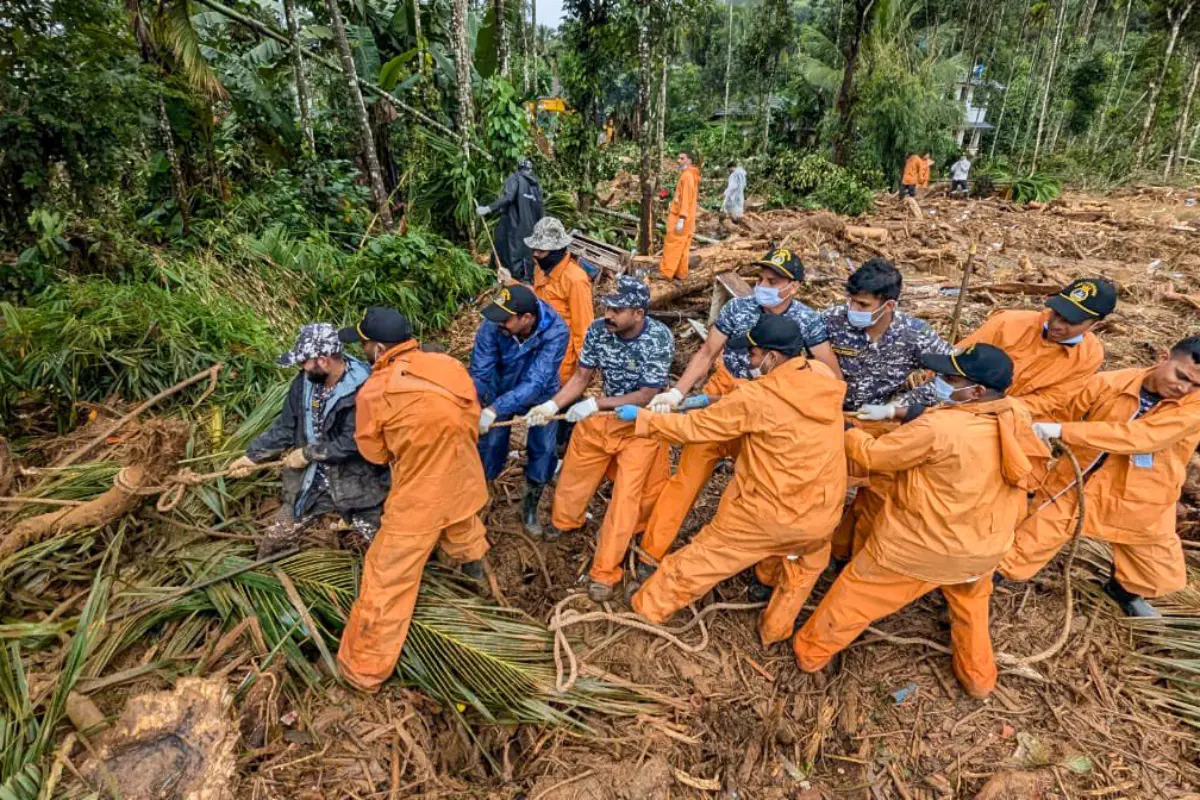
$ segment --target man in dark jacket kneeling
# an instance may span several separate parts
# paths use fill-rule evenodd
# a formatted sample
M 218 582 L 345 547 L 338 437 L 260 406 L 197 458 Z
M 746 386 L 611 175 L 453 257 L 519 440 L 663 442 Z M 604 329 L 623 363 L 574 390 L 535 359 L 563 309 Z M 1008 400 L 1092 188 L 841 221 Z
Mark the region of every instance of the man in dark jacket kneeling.
M 344 354 L 335 327 L 324 322 L 302 326 L 294 348 L 277 359 L 282 367 L 298 366 L 301 372 L 293 381 L 283 407 L 270 428 L 251 442 L 244 456 L 231 464 L 230 477 L 243 477 L 256 469 L 255 465 L 284 456 L 282 505 L 274 523 L 268 528 L 259 544 L 260 558 L 297 545 L 305 528 L 321 514 L 336 512 L 369 544 L 380 525 L 382 505 L 390 488 L 388 469 L 368 462 L 360 455 L 355 442 L 356 394 L 371 372 L 366 364 Z

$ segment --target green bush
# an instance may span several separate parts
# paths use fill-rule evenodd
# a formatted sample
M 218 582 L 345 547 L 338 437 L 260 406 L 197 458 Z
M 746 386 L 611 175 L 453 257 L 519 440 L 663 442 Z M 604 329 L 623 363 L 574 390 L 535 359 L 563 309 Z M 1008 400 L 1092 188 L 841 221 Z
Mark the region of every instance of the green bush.
M 765 174 L 774 198 L 786 205 L 799 204 L 809 208 L 824 208 L 838 213 L 855 216 L 869 211 L 873 205 L 873 191 L 849 170 L 833 164 L 821 155 L 814 153 L 803 154 L 797 151 L 783 151 L 773 155 L 766 165 Z
M 1016 203 L 1025 204 L 1032 202 L 1047 203 L 1057 197 L 1061 191 L 1061 183 L 1056 179 L 1041 173 L 1035 174 L 1016 179 L 1011 183 L 1011 200 Z

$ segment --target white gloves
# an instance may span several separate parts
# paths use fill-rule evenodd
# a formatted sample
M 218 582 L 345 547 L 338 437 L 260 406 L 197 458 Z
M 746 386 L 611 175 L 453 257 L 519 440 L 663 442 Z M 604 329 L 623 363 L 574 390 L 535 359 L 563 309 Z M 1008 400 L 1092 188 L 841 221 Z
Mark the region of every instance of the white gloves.
M 258 465 L 252 460 L 246 456 L 242 456 L 230 464 L 227 471 L 230 478 L 243 478 L 249 475 L 257 469 Z
M 683 401 L 683 395 L 677 388 L 672 388 L 664 392 L 660 393 L 654 396 L 646 407 L 653 413 L 669 413 L 680 405 Z
M 505 267 L 501 266 L 497 268 L 497 280 L 502 285 L 507 285 L 513 282 L 513 277 L 510 271 Z
M 497 413 L 490 407 L 482 410 L 478 426 L 480 436 L 486 435 L 497 418 Z
M 300 470 L 308 466 L 309 460 L 304 453 L 303 448 L 296 448 L 287 453 L 283 460 L 284 466 L 288 468 Z
M 1033 423 L 1032 428 L 1036 436 L 1048 445 L 1052 439 L 1057 439 L 1061 438 L 1062 430 L 1062 425 L 1058 423 Z
M 478 215 L 482 217 L 487 216 L 491 211 L 490 207 L 485 205 L 477 205 L 475 210 Z
M 856 413 L 856 418 L 860 420 L 869 421 L 885 421 L 894 419 L 897 407 L 891 404 L 879 405 L 874 405 L 868 404 L 862 406 Z
M 526 415 L 524 419 L 527 426 L 532 427 L 543 426 L 549 423 L 554 415 L 558 413 L 559 407 L 553 400 L 550 400 L 532 408 Z
M 595 398 L 587 398 L 576 403 L 567 411 L 566 416 L 567 422 L 574 423 L 580 422 L 598 410 L 598 404 Z
M 675 226 L 675 233 L 683 233 L 685 226 L 685 218 L 679 218 Z

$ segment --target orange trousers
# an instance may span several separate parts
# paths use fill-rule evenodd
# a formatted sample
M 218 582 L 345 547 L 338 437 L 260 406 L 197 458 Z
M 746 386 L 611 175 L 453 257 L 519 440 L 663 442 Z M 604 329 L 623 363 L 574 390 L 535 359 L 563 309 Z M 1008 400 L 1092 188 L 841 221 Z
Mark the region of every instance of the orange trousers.
M 678 278 L 682 280 L 687 278 L 689 270 L 689 253 L 694 231 L 694 223 L 685 223 L 684 233 L 675 233 L 675 227 L 678 218 L 674 215 L 669 215 L 667 223 L 667 231 L 664 241 L 664 246 L 660 263 L 660 271 L 666 279 Z
M 974 697 L 985 697 L 994 689 L 997 676 L 989 630 L 989 600 L 992 590 L 991 573 L 986 574 L 969 583 L 941 585 L 911 577 L 882 566 L 866 549 L 857 554 L 828 591 L 813 614 L 793 638 L 793 649 L 799 668 L 806 672 L 818 672 L 839 652 L 849 645 L 873 622 L 897 611 L 934 589 L 942 590 L 950 610 L 952 662 L 955 673 L 967 693 Z
M 1136 543 L 1110 542 L 1115 578 L 1126 590 L 1147 597 L 1159 597 L 1179 590 L 1187 586 L 1187 573 L 1184 553 L 1178 534 L 1171 532 L 1167 535 Z M 1028 580 L 1050 561 L 1069 540 L 1074 530 L 1074 511 L 1077 501 L 1072 489 L 1056 501 L 1036 511 L 1018 526 L 1014 545 L 999 566 L 1002 575 L 1014 580 Z
M 689 444 L 682 447 L 679 461 L 674 474 L 666 484 L 653 508 L 642 541 L 642 550 L 656 561 L 661 561 L 675 541 L 684 520 L 710 478 L 717 463 L 724 457 L 736 458 L 740 448 L 740 441 Z M 711 397 L 728 394 L 745 380 L 734 379 L 722 362 L 702 390 Z
M 829 536 L 806 542 L 783 544 L 751 518 L 723 508 L 709 525 L 705 526 L 688 545 L 666 556 L 657 570 L 633 597 L 632 606 L 637 613 L 656 624 L 662 624 L 677 611 L 702 597 L 718 583 L 756 564 L 760 579 L 776 587 L 770 602 L 759 619 L 759 632 L 764 644 L 785 640 L 793 633 L 795 620 L 829 559 Z
M 454 561 L 465 562 L 481 559 L 489 549 L 484 527 L 477 514 L 442 529 L 418 532 L 395 530 L 389 527 L 387 517 L 367 552 L 359 593 L 342 636 L 337 658 L 342 677 L 353 686 L 363 691 L 374 692 L 394 672 L 407 636 L 425 564 L 438 545 Z
M 859 487 L 853 502 L 847 505 L 840 523 L 834 534 L 832 546 L 832 557 L 840 561 L 846 561 L 855 556 L 867 541 L 889 497 L 895 490 L 895 474 L 875 472 L 869 475 L 869 485 Z M 865 422 L 853 420 L 852 424 L 877 437 L 899 427 L 896 423 Z M 851 472 L 858 468 L 851 464 Z
M 603 478 L 608 474 L 613 482 L 611 500 L 598 534 L 597 546 L 590 573 L 592 580 L 612 586 L 619 582 L 623 574 L 621 563 L 635 534 L 643 529 L 669 476 L 669 450 L 667 444 L 634 435 L 634 424 L 622 422 L 611 416 L 592 416 L 577 424 L 573 431 L 555 491 L 550 521 L 558 530 L 569 531 L 582 527 L 586 518 L 587 506 Z

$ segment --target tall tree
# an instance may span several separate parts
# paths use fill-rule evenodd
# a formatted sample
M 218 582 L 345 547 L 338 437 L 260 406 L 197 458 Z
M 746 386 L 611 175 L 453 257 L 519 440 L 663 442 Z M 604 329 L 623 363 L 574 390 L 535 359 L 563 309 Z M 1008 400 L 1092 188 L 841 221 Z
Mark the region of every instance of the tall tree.
M 1060 53 L 1068 3 L 1067 0 L 1061 0 L 1050 57 L 1041 94 L 1041 103 L 1033 154 L 1030 167 L 1030 174 L 1036 172 L 1041 146 L 1051 91 Z
M 1198 0 L 1182 0 L 1169 4 L 1166 9 L 1166 16 L 1170 29 L 1160 71 L 1157 79 L 1150 86 L 1146 112 L 1142 124 L 1135 153 L 1135 163 L 1140 165 L 1143 161 L 1152 137 L 1153 125 L 1163 85 L 1166 81 L 1171 60 L 1178 41 L 1180 32 Z
M 833 152 L 834 162 L 840 165 L 847 164 L 852 154 L 853 136 L 853 119 L 855 99 L 854 86 L 854 79 L 863 39 L 870 24 L 871 13 L 877 0 L 852 0 L 852 27 L 843 50 L 844 61 L 842 81 L 835 104 L 834 109 L 838 124 L 833 143 Z M 839 18 L 839 29 L 842 22 Z
M 639 128 L 640 163 L 639 179 L 640 195 L 640 208 L 638 246 L 639 253 L 646 255 L 651 251 L 653 226 L 652 217 L 652 194 L 653 186 L 651 154 L 650 96 L 652 75 L 650 36 L 651 14 L 653 0 L 639 0 L 637 18 L 638 83 L 637 94 L 637 112 Z
M 309 91 L 305 72 L 300 37 L 300 31 L 295 6 L 295 0 L 284 0 L 285 14 L 291 43 L 290 48 L 292 59 L 301 130 L 310 158 L 315 152 L 315 142 L 309 107 Z
M 471 80 L 471 55 L 468 44 L 468 0 L 452 0 L 451 11 L 451 38 L 454 58 L 456 90 L 456 127 L 464 142 L 470 141 L 473 116 L 473 102 Z
M 366 164 L 373 202 L 379 218 L 385 229 L 392 226 L 391 213 L 370 123 L 359 84 L 353 56 L 337 0 L 324 0 L 330 19 L 331 27 L 340 56 L 341 68 L 357 130 L 361 154 Z
M 507 13 L 505 0 L 494 0 L 494 13 L 497 37 L 497 57 L 498 69 L 502 77 L 508 80 L 510 75 L 508 29 Z
M 723 116 L 722 138 L 721 143 L 724 149 L 728 130 L 729 114 L 730 80 L 732 63 L 733 25 L 733 0 L 728 0 L 727 44 L 724 83 L 724 99 L 722 108 Z
M 1190 115 L 1198 81 L 1200 81 L 1200 48 L 1193 47 L 1192 52 L 1192 67 L 1185 95 L 1182 101 L 1181 108 L 1176 120 L 1172 144 L 1167 156 L 1164 172 L 1164 178 L 1169 178 L 1175 170 L 1178 163 L 1188 156 L 1185 144 L 1188 135 Z

